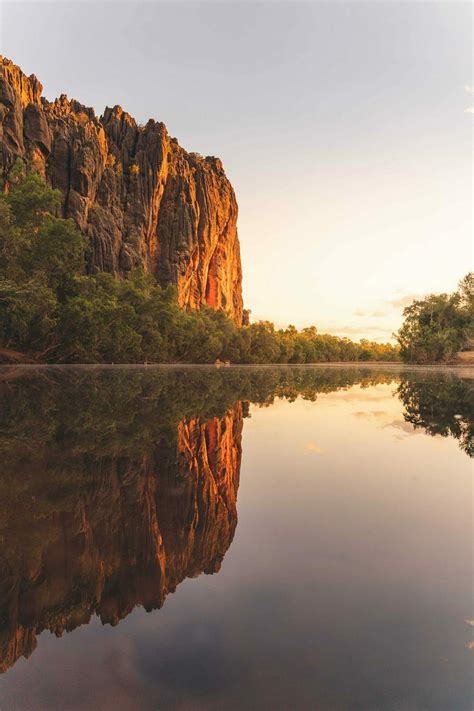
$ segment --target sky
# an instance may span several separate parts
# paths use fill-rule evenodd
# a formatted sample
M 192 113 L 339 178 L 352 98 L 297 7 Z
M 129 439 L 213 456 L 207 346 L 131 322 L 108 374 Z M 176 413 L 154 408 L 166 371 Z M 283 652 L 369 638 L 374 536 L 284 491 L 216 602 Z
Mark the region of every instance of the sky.
M 102 113 L 105 106 L 121 105 L 141 123 L 151 117 L 161 121 L 187 150 L 220 157 L 238 198 L 245 306 L 252 310 L 252 320 L 270 319 L 279 326 L 315 324 L 319 331 L 386 342 L 401 323 L 403 307 L 417 296 L 432 292 L 451 292 L 472 266 L 472 136 L 474 96 L 472 69 L 472 5 L 468 2 L 240 2 L 233 0 L 214 2 L 26 2 L 0 0 L 0 52 L 40 79 L 50 101 L 63 92 Z

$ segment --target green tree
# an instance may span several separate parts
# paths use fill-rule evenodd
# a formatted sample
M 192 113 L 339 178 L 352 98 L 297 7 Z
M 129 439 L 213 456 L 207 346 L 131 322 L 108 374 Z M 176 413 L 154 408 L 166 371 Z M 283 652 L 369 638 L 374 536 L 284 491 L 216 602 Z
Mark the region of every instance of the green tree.
M 404 322 L 397 334 L 402 359 L 408 362 L 424 363 L 439 362 L 446 362 L 452 359 L 458 351 L 465 347 L 473 332 L 474 299 L 473 294 L 473 275 L 469 274 L 461 282 L 458 290 L 451 295 L 447 294 L 436 295 L 432 294 L 423 299 L 414 301 L 411 305 L 404 309 Z

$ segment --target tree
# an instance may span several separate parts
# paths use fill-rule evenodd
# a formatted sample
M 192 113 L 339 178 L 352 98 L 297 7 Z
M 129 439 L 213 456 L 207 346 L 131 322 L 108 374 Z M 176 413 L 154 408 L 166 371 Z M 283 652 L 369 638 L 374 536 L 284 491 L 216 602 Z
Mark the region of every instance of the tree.
M 452 359 L 456 353 L 464 347 L 473 333 L 473 315 L 474 311 L 473 284 L 473 274 L 468 274 L 460 283 L 458 291 L 451 295 L 445 294 L 436 295 L 432 294 L 421 300 L 416 300 L 409 306 L 404 309 L 404 322 L 397 334 L 402 359 L 408 362 L 426 363 L 437 362 L 446 362 Z
M 458 309 L 462 319 L 463 325 L 464 347 L 469 349 L 474 348 L 474 272 L 469 272 L 459 283 L 457 295 L 458 299 Z

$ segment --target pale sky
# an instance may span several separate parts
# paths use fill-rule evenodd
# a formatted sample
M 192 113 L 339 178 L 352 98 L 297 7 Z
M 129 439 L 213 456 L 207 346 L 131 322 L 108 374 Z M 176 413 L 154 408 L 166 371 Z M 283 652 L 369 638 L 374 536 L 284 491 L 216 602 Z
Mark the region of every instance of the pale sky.
M 119 103 L 141 123 L 152 117 L 162 122 L 187 150 L 220 157 L 237 194 L 244 281 L 244 300 L 254 319 L 267 318 L 280 325 L 310 326 L 340 335 L 387 340 L 400 323 L 402 306 L 413 296 L 435 291 L 453 291 L 459 279 L 472 268 L 472 129 L 474 100 L 472 70 L 472 5 L 468 2 L 225 2 L 0 2 L 0 52 L 40 79 L 49 100 L 64 92 L 102 113 L 105 106 Z

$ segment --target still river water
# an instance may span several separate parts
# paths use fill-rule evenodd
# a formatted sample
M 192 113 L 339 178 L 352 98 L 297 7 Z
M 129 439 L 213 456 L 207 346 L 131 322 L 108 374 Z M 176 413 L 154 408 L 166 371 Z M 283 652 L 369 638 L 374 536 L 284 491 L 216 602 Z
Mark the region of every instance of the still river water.
M 473 707 L 471 679 L 473 614 L 470 608 L 471 589 L 473 412 L 474 371 L 341 367 L 150 367 L 0 368 L 0 710 L 171 710 L 293 709 L 381 711 L 470 711 Z

